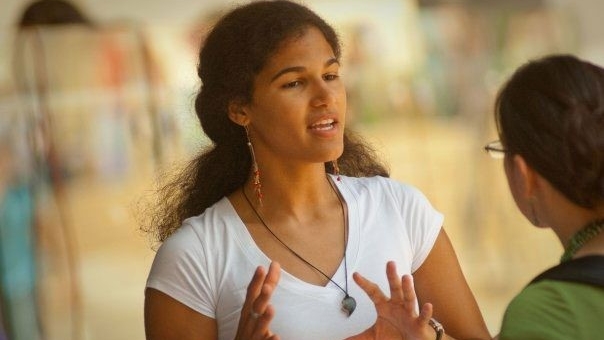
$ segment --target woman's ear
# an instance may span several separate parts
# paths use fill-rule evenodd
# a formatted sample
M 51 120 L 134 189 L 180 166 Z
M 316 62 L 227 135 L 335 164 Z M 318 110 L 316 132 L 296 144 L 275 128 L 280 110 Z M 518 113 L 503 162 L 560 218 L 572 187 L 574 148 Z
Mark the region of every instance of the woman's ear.
M 237 124 L 241 126 L 245 126 L 249 124 L 249 116 L 244 105 L 238 101 L 230 101 L 228 108 L 228 115 L 230 120 Z
M 526 197 L 531 197 L 535 196 L 535 191 L 538 190 L 538 175 L 536 171 L 529 165 L 521 155 L 516 154 L 513 155 L 512 164 L 511 164 L 515 179 L 517 182 L 519 193 Z

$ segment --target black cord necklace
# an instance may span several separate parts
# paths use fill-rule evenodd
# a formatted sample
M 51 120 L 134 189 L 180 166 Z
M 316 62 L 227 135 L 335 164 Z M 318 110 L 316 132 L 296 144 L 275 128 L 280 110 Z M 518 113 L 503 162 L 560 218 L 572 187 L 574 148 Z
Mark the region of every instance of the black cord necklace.
M 356 307 L 356 300 L 348 294 L 348 277 L 346 253 L 347 243 L 348 237 L 347 233 L 348 229 L 348 220 L 346 211 L 344 205 L 343 199 L 335 187 L 334 183 L 328 178 L 330 185 L 337 197 L 341 206 L 344 222 L 344 254 L 345 284 L 345 288 L 343 288 L 322 271 L 311 263 L 305 259 L 285 243 L 272 231 L 259 213 L 255 208 L 245 192 L 244 187 L 240 188 L 247 202 L 259 220 L 263 225 L 272 235 L 280 243 L 295 256 L 321 274 L 339 288 L 345 295 L 341 303 L 342 310 L 349 316 L 353 313 Z

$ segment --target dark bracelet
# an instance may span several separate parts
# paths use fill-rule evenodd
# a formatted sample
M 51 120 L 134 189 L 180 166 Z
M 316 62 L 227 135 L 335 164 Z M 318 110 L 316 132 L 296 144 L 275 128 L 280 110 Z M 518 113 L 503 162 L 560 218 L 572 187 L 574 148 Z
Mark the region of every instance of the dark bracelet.
M 442 337 L 444 333 L 444 329 L 442 325 L 436 320 L 433 318 L 431 318 L 428 323 L 435 331 L 436 333 L 436 340 L 441 340 Z

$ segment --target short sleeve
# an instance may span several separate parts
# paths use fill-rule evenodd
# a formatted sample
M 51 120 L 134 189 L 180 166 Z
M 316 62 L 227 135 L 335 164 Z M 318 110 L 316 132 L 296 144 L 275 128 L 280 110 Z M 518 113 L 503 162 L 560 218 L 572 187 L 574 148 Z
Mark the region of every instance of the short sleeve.
M 410 243 L 413 248 L 413 254 L 411 271 L 414 272 L 422 265 L 432 249 L 443 224 L 444 218 L 443 214 L 436 210 L 424 194 L 416 187 L 405 184 L 401 184 L 403 194 L 401 198 L 401 211 L 408 228 Z
M 184 224 L 161 245 L 156 254 L 145 287 L 157 289 L 196 311 L 209 317 L 215 318 L 216 302 L 217 298 L 210 275 L 205 268 L 210 267 L 206 265 L 207 258 L 206 253 L 196 233 L 190 225 Z

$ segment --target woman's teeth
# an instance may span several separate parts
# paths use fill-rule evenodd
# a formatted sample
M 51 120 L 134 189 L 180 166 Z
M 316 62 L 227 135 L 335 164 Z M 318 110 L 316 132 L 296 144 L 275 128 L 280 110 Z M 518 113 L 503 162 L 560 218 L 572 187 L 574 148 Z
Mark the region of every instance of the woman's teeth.
M 331 129 L 333 128 L 334 120 L 332 119 L 325 119 L 327 120 L 322 120 L 312 125 L 311 128 L 317 130 L 326 130 Z

